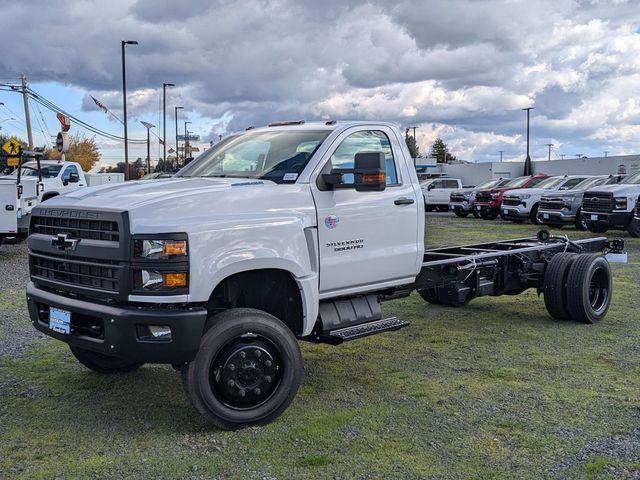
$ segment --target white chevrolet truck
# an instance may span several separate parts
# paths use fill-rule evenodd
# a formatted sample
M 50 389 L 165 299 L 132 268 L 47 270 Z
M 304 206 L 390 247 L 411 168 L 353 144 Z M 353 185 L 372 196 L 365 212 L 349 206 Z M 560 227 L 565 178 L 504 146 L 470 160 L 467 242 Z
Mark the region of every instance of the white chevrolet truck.
M 83 189 L 52 199 L 33 210 L 29 236 L 30 278 L 26 294 L 33 327 L 67 344 L 78 361 L 93 371 L 109 373 L 134 370 L 144 363 L 169 363 L 180 371 L 185 392 L 193 407 L 214 425 L 229 429 L 266 423 L 278 417 L 295 397 L 302 375 L 302 359 L 297 340 L 336 344 L 407 326 L 406 320 L 383 316 L 381 302 L 417 293 L 428 303 L 460 307 L 477 296 L 516 294 L 533 287 L 543 294 L 547 309 L 554 318 L 593 323 L 603 319 L 611 302 L 612 280 L 607 258 L 622 256 L 623 242 L 602 237 L 575 241 L 542 232 L 536 237 L 426 250 L 424 246 L 424 202 L 413 163 L 400 131 L 392 124 L 375 122 L 304 122 L 280 122 L 231 135 L 196 159 L 171 179 L 160 182 L 134 182 Z

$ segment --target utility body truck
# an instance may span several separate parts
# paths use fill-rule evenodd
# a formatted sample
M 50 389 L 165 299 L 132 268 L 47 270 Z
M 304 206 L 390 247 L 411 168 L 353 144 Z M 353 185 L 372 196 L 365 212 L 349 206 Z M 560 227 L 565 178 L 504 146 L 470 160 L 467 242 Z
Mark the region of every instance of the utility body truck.
M 640 237 L 640 222 L 634 215 L 640 192 L 640 172 L 625 178 L 615 185 L 606 185 L 587 190 L 584 194 L 582 209 L 582 216 L 589 231 L 596 233 L 603 233 L 610 229 L 625 230 L 633 237 Z
M 595 323 L 604 317 L 611 301 L 612 279 L 606 255 L 620 255 L 624 243 L 602 237 L 573 241 L 542 232 L 536 237 L 424 250 L 425 221 L 423 195 L 402 134 L 393 124 L 374 122 L 279 122 L 231 135 L 182 169 L 175 177 L 161 182 L 133 182 L 82 189 L 48 201 L 33 210 L 29 237 L 30 277 L 26 295 L 34 328 L 68 344 L 75 358 L 91 370 L 108 373 L 133 370 L 148 362 L 172 364 L 180 372 L 185 393 L 196 410 L 215 425 L 229 429 L 266 423 L 278 417 L 295 397 L 302 376 L 302 359 L 297 339 L 335 345 L 369 335 L 407 327 L 403 319 L 383 317 L 380 303 L 416 292 L 428 303 L 460 306 L 481 295 L 518 294 L 531 287 L 543 293 L 548 312 L 558 319 Z
M 550 191 L 558 191 L 569 190 L 584 180 L 589 176 L 583 175 L 568 175 L 563 177 L 551 177 L 547 178 L 533 187 L 511 190 L 503 195 L 501 210 L 501 218 L 516 223 L 522 223 L 528 220 L 535 224 L 539 223 L 537 215 L 542 195 Z

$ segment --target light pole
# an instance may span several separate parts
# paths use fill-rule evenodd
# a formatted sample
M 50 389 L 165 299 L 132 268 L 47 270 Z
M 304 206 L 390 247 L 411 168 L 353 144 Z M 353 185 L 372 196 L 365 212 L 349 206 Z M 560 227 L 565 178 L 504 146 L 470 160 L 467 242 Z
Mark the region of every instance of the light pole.
M 500 157 L 500 162 L 504 161 L 503 160 L 503 155 L 504 151 L 502 150 L 499 151 Z
M 187 124 L 191 124 L 193 122 L 189 121 L 185 121 L 184 124 L 185 137 L 183 155 L 184 153 L 184 159 L 186 163 L 187 155 L 188 141 L 188 137 Z
M 604 157 L 607 158 L 608 156 L 608 151 L 604 151 Z
M 137 45 L 139 42 L 130 40 L 128 41 L 121 41 L 121 49 L 122 71 L 123 106 L 124 126 L 124 140 L 125 162 L 125 170 L 124 174 L 125 178 L 125 181 L 129 179 L 128 168 L 129 165 L 128 160 L 128 142 L 127 119 L 127 110 L 126 87 L 126 72 L 125 49 L 125 45 Z
M 172 87 L 176 86 L 172 83 L 163 83 L 163 140 L 163 159 L 165 165 L 166 163 L 166 87 Z
M 531 175 L 531 160 L 529 152 L 530 152 L 529 146 L 530 144 L 530 110 L 534 109 L 534 107 L 528 107 L 521 110 L 526 111 L 527 115 L 527 119 L 526 136 L 527 134 L 526 147 L 525 172 L 523 173 L 526 175 Z
M 147 130 L 147 174 L 151 173 L 150 170 L 150 129 L 155 127 L 156 126 L 152 124 L 147 122 L 142 121 L 140 122 L 144 125 Z
M 549 143 L 545 145 L 548 146 L 548 161 L 550 161 L 551 157 L 551 152 L 552 148 L 554 145 L 553 143 Z
M 175 136 L 176 158 L 176 168 L 178 168 L 179 164 L 179 159 L 178 140 L 178 122 L 177 113 L 179 109 L 184 109 L 184 107 L 180 106 L 175 106 Z

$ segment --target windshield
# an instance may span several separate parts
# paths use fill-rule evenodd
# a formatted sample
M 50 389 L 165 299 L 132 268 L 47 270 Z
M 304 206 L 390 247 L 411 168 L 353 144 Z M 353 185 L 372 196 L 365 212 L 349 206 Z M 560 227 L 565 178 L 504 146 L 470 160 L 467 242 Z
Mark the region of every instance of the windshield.
M 640 184 L 640 172 L 635 174 L 634 174 L 627 177 L 620 182 L 620 183 L 629 184 Z
M 474 188 L 479 189 L 486 189 L 491 188 L 500 184 L 501 180 L 499 179 L 492 179 L 481 183 Z
M 585 190 L 592 187 L 605 184 L 608 179 L 607 177 L 597 177 L 593 178 L 588 178 L 579 183 L 580 184 L 575 185 L 572 189 L 577 190 Z
M 552 178 L 554 177 L 543 180 L 536 186 L 536 188 L 545 189 L 550 189 L 554 188 L 559 185 L 565 181 L 565 178 L 562 177 L 558 178 Z
M 530 177 L 519 177 L 509 181 L 505 186 L 518 188 L 519 187 L 524 186 L 530 179 Z
M 250 133 L 230 137 L 204 153 L 177 174 L 178 177 L 232 177 L 270 180 L 278 183 L 289 182 L 293 183 L 305 167 L 315 151 L 330 133 L 330 130 L 281 130 Z
M 42 166 L 41 168 L 42 178 L 56 178 L 61 169 L 62 165 L 55 164 L 51 165 Z M 39 177 L 36 163 L 28 165 L 23 165 L 20 171 L 20 175 L 26 177 Z M 11 173 L 12 176 L 17 176 L 18 169 Z

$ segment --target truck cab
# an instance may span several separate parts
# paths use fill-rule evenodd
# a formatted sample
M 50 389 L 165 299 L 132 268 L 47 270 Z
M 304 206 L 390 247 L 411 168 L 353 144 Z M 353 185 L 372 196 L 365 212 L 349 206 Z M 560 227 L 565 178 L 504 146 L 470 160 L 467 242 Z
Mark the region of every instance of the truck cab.
M 460 179 L 445 177 L 441 178 L 430 179 L 420 184 L 423 193 L 426 212 L 436 210 L 443 212 L 448 211 L 448 206 L 450 198 L 451 192 L 463 188 L 462 182 Z
M 52 160 L 40 160 L 40 173 L 42 178 L 39 195 L 39 201 L 45 201 L 56 196 L 68 193 L 87 186 L 87 181 L 84 173 L 80 165 L 76 162 Z M 38 178 L 38 168 L 35 160 L 22 164 L 21 179 L 34 178 Z M 14 171 L 9 177 L 17 178 L 17 171 Z

